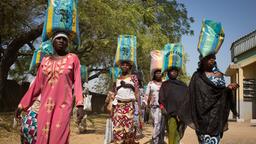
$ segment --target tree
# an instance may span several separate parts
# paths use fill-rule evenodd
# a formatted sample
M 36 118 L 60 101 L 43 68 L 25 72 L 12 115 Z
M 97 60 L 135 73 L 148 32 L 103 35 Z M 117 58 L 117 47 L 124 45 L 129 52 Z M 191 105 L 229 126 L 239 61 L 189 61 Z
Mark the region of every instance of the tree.
M 106 68 L 112 66 L 116 48 L 118 35 L 123 34 L 137 35 L 137 53 L 138 65 L 145 75 L 147 80 L 149 79 L 149 60 L 150 62 L 149 52 L 154 49 L 162 49 L 165 43 L 170 42 L 178 42 L 183 34 L 193 34 L 190 28 L 190 24 L 193 22 L 193 18 L 188 18 L 186 9 L 184 5 L 175 1 L 163 0 L 131 0 L 127 1 L 113 0 L 79 0 L 79 14 L 81 37 L 81 45 L 78 47 L 73 47 L 69 50 L 79 55 L 82 64 L 86 64 L 90 69 L 95 68 Z M 14 74 L 19 71 L 24 73 L 24 69 L 28 69 L 28 61 L 35 46 L 34 40 L 41 35 L 43 18 L 46 7 L 46 0 L 32 1 L 18 0 L 14 1 L 2 0 L 0 7 L 1 17 L 4 21 L 0 23 L 1 29 L 0 41 L 1 45 L 1 52 L 4 51 L 0 64 L 0 99 L 2 94 L 4 85 L 12 65 L 16 62 L 14 69 L 10 72 Z M 26 64 L 24 67 L 19 67 L 20 62 Z M 14 18 L 15 23 L 12 22 Z
M 117 37 L 121 34 L 131 34 L 137 36 L 137 53 L 138 65 L 145 75 L 146 80 L 150 79 L 149 72 L 150 58 L 149 54 L 152 49 L 162 49 L 167 42 L 179 42 L 182 35 L 187 34 L 193 34 L 193 32 L 190 28 L 190 25 L 194 20 L 188 17 L 186 9 L 184 5 L 173 1 L 162 0 L 160 1 L 152 0 L 142 1 L 138 0 L 128 1 L 122 1 L 114 0 L 110 1 L 98 0 L 92 1 L 84 0 L 80 5 L 80 20 L 81 36 L 84 41 L 82 42 L 80 55 L 82 62 L 92 66 L 103 66 L 107 67 L 112 65 L 117 45 Z
M 46 6 L 45 0 L 32 1 L 20 0 L 13 1 L 5 0 L 1 0 L 0 5 L 0 20 L 1 18 L 0 25 L 1 29 L 0 30 L 0 48 L 1 52 L 0 63 L 0 100 L 2 97 L 4 88 L 10 67 L 16 62 L 18 57 L 22 55 L 19 51 L 25 44 L 29 45 L 33 50 L 33 44 L 32 44 L 35 39 L 41 35 L 42 29 L 42 18 L 44 15 L 44 10 Z

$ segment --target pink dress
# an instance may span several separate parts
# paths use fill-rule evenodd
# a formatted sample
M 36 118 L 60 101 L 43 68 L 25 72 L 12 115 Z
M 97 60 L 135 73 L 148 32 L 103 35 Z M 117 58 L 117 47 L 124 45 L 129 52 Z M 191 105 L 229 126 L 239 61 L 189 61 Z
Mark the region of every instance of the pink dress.
M 74 54 L 70 53 L 65 56 L 57 58 L 52 56 L 48 56 L 43 59 L 38 71 L 35 81 L 20 102 L 20 106 L 25 109 L 29 108 L 41 93 L 41 103 L 40 108 L 38 114 L 38 131 L 36 144 L 67 144 L 69 140 L 70 128 L 70 121 L 72 109 L 72 104 L 73 100 L 72 95 L 72 86 L 74 86 L 74 95 L 76 99 L 76 106 L 83 106 L 83 101 L 81 81 L 80 70 L 80 65 L 79 58 Z

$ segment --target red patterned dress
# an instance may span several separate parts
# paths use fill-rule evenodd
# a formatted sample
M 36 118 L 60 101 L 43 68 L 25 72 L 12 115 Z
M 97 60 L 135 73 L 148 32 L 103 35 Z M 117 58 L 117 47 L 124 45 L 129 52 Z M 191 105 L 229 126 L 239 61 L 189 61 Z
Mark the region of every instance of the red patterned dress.
M 112 120 L 113 122 L 113 129 L 114 141 L 117 143 L 122 143 L 125 141 L 131 141 L 135 139 L 134 118 L 134 104 L 136 100 L 136 98 L 135 94 L 138 93 L 139 88 L 138 83 L 137 77 L 134 75 L 130 75 L 130 76 L 122 78 L 123 77 L 118 78 L 116 84 L 116 89 L 117 87 L 115 100 L 113 101 L 114 109 Z M 121 83 L 125 83 L 135 88 L 133 88 L 123 87 Z
M 38 114 L 38 128 L 36 144 L 67 144 L 69 139 L 70 129 L 70 120 L 72 109 L 72 87 L 74 87 L 74 94 L 76 98 L 76 105 L 78 106 L 83 105 L 83 101 L 81 81 L 80 70 L 80 63 L 78 57 L 74 54 L 70 53 L 65 56 L 57 57 L 52 56 L 48 56 L 44 57 L 37 73 L 35 81 L 20 102 L 19 106 L 27 110 L 41 93 L 41 102 Z

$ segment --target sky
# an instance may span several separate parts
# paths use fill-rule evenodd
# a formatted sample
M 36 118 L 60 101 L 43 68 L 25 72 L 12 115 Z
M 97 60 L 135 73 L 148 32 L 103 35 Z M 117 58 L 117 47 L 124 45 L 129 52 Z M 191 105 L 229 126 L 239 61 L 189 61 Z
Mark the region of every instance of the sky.
M 217 55 L 217 59 L 216 59 L 219 69 L 223 72 L 225 72 L 228 66 L 231 62 L 231 54 L 230 49 L 232 43 L 247 34 L 248 34 L 256 29 L 256 0 L 177 0 L 177 2 L 185 4 L 188 12 L 188 16 L 194 18 L 195 22 L 191 24 L 191 27 L 194 32 L 194 36 L 182 36 L 182 43 L 186 52 L 189 56 L 189 60 L 186 65 L 188 74 L 192 75 L 197 68 L 199 54 L 197 50 L 197 46 L 200 32 L 201 28 L 202 20 L 205 19 L 213 20 L 221 23 L 224 29 L 225 34 L 225 38 L 223 43 Z

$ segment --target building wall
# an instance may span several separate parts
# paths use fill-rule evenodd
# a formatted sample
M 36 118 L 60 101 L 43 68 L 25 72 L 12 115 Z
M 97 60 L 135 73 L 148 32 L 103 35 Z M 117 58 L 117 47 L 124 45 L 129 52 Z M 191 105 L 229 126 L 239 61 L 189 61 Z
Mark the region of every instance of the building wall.
M 237 108 L 239 113 L 240 113 L 240 118 L 246 121 L 251 120 L 252 118 L 256 119 L 256 101 L 249 98 L 244 99 L 243 84 L 243 80 L 246 79 L 256 79 L 256 31 L 253 32 L 243 37 L 232 43 L 231 49 L 231 53 L 233 65 L 231 63 L 229 67 L 225 73 L 231 77 L 231 82 L 235 82 L 239 84 L 240 86 L 236 91 Z
M 251 64 L 247 66 L 246 66 L 242 69 L 244 69 L 244 77 L 247 78 L 252 78 L 256 79 L 256 62 Z
M 244 77 L 247 78 L 252 79 L 256 79 L 256 62 L 253 63 L 245 67 L 244 68 L 245 74 L 244 72 Z M 255 105 L 256 107 L 256 102 L 254 99 L 250 102 L 251 108 L 251 114 L 250 118 L 253 119 L 255 119 L 256 118 L 255 114 L 256 112 L 255 107 L 256 109 Z
M 241 105 L 240 114 L 241 116 L 239 117 L 245 120 L 246 121 L 248 121 L 252 119 L 252 102 L 248 101 L 242 101 L 240 107 Z
M 245 120 L 245 121 L 249 121 L 248 120 L 252 119 L 252 111 L 253 113 L 252 106 L 253 108 L 252 103 L 252 101 L 248 101 L 244 100 L 243 93 L 243 79 L 247 79 L 256 78 L 256 62 L 254 63 L 253 63 L 249 65 L 242 68 L 240 68 L 239 73 L 240 71 L 239 76 L 239 86 L 240 84 L 239 92 L 240 96 L 239 94 L 240 104 L 240 112 L 241 118 Z

